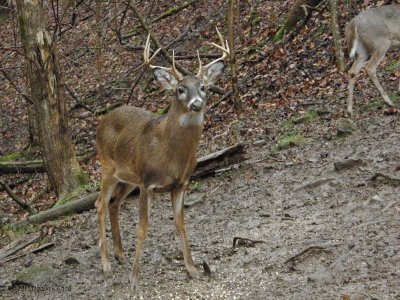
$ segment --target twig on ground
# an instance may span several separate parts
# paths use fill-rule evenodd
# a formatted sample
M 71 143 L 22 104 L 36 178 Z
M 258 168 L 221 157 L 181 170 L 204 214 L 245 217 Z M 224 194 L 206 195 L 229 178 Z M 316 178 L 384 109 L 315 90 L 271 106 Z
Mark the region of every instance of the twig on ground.
M 15 194 L 13 192 L 6 183 L 0 180 L 0 185 L 7 193 L 11 198 L 13 200 L 22 208 L 25 210 L 26 210 L 31 214 L 35 214 L 36 212 L 36 210 L 32 208 L 29 204 L 26 203 L 20 198 Z
M 14 254 L 20 250 L 23 249 L 39 240 L 42 236 L 38 233 L 36 233 L 28 236 L 29 240 L 23 241 L 28 237 L 24 236 L 14 241 L 5 247 L 4 246 L 3 250 L 0 254 L 0 260 L 1 260 L 5 258 Z
M 370 179 L 370 181 L 377 181 L 377 179 L 381 177 L 382 178 L 386 180 L 390 185 L 395 186 L 399 186 L 400 184 L 400 180 L 399 178 L 395 178 L 385 174 L 378 172 L 377 171 Z
M 258 243 L 266 243 L 265 241 L 261 240 L 254 240 L 247 238 L 238 237 L 234 237 L 233 240 L 233 244 L 232 248 L 234 248 L 237 246 L 253 246 Z

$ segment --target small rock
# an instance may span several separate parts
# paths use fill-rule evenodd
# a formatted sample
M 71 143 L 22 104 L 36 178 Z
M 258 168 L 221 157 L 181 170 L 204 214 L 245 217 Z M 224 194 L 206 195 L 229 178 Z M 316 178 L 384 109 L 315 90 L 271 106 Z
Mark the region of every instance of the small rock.
M 332 273 L 327 270 L 319 270 L 309 275 L 307 279 L 308 281 L 313 282 L 327 283 L 331 282 L 332 278 Z
M 356 125 L 351 119 L 345 118 L 340 118 L 337 122 L 337 136 L 341 136 L 342 137 L 352 134 L 356 129 Z
M 377 202 L 384 202 L 384 200 L 381 196 L 377 195 L 376 195 L 372 197 L 372 201 L 373 200 Z
M 43 266 L 28 268 L 30 269 L 25 269 L 19 273 L 17 275 L 16 282 L 15 280 L 14 284 L 22 284 L 37 287 L 42 286 L 47 283 L 49 282 L 56 276 L 57 272 L 54 268 L 51 267 L 46 265 L 41 265 Z
M 199 203 L 204 201 L 206 197 L 207 196 L 203 193 L 201 194 L 195 194 L 189 195 L 186 199 L 185 197 L 184 203 L 184 207 L 186 208 L 191 207 Z
M 74 257 L 69 257 L 65 259 L 64 262 L 68 265 L 77 265 L 81 263 Z
M 340 171 L 350 169 L 354 167 L 358 167 L 366 164 L 365 163 L 362 159 L 344 159 L 346 160 L 338 161 L 334 162 L 334 167 L 335 171 Z
M 378 195 L 376 195 L 366 201 L 364 205 L 367 206 L 378 206 L 383 204 L 385 200 L 380 196 Z

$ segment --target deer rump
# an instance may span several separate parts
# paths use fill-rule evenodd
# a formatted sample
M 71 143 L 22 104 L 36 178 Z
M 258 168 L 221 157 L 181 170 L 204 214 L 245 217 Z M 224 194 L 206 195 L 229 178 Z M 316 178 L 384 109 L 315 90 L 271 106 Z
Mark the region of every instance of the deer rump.
M 346 44 L 348 52 L 350 58 L 354 58 L 357 52 L 362 51 L 371 55 L 374 50 L 381 45 L 385 45 L 388 41 L 386 36 L 391 33 L 392 41 L 390 48 L 396 48 L 400 46 L 400 31 L 392 32 L 391 28 L 400 27 L 400 5 L 396 4 L 395 5 L 391 5 L 372 8 L 362 12 L 350 21 L 346 28 L 345 35 Z

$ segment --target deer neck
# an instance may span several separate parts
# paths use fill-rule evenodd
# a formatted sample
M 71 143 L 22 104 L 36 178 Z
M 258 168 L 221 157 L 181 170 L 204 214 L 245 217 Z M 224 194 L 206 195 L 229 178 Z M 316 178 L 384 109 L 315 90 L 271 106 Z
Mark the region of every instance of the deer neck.
M 165 122 L 165 135 L 168 136 L 168 140 L 173 149 L 179 148 L 175 146 L 184 144 L 185 149 L 192 148 L 197 149 L 197 145 L 200 139 L 201 134 L 203 127 L 203 122 L 204 116 L 203 111 L 199 112 L 188 112 L 183 109 L 180 109 L 176 103 L 173 103 L 166 117 Z

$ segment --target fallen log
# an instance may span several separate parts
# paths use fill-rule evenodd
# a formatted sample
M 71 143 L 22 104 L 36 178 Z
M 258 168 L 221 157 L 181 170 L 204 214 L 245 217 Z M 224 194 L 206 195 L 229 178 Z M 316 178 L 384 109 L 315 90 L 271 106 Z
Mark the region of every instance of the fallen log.
M 9 174 L 31 173 L 41 173 L 45 172 L 45 168 L 42 162 L 37 162 L 39 163 L 33 162 L 11 162 L 6 163 L 0 163 L 0 175 Z
M 0 162 L 0 175 L 9 174 L 32 173 L 42 173 L 46 170 L 42 160 L 31 160 L 33 161 L 14 162 L 16 161 L 8 162 Z M 95 155 L 95 152 L 91 151 L 81 155 L 77 157 L 79 162 L 84 162 L 88 160 Z
M 29 224 L 38 224 L 57 219 L 57 218 L 75 213 L 81 213 L 88 210 L 92 209 L 99 195 L 99 192 L 94 192 L 75 201 L 70 202 L 38 213 L 30 216 L 24 220 L 18 221 L 12 224 L 11 223 L 11 227 L 20 227 L 25 226 Z
M 10 225 L 12 227 L 18 227 L 25 226 L 29 224 L 38 224 L 57 219 L 57 218 L 76 213 L 81 213 L 92 209 L 99 195 L 99 192 L 94 192 L 79 199 L 38 213 L 30 216 L 24 220 L 16 222 Z M 237 164 L 240 160 L 244 160 L 243 153 L 244 155 L 244 148 L 243 144 L 238 144 L 202 157 L 197 160 L 197 166 L 195 171 L 191 177 L 193 179 L 214 175 L 216 172 L 212 171 L 234 164 Z M 139 194 L 139 189 L 135 188 L 130 195 L 135 195 Z

